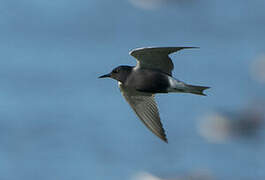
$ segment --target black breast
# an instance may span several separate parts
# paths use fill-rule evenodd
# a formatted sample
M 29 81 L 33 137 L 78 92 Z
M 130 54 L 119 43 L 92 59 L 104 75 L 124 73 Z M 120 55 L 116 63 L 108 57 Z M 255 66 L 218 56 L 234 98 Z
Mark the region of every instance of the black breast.
M 132 72 L 128 78 L 127 77 L 126 85 L 136 89 L 137 90 L 142 92 L 157 93 L 167 93 L 167 90 L 169 86 L 168 75 L 159 71 L 147 69 L 139 69 L 137 70 Z

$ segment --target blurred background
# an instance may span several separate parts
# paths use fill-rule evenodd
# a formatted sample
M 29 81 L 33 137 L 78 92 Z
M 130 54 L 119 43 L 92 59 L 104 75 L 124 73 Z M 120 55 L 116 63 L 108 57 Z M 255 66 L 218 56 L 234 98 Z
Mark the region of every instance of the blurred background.
M 118 0 L 114 1 L 98 0 L 83 1 L 79 0 L 55 0 L 51 1 L 37 0 L 0 0 L 0 179 L 11 180 L 23 179 L 32 180 L 41 180 L 104 179 L 113 180 L 207 179 L 224 180 L 222 179 L 258 180 L 265 179 L 265 131 L 264 127 L 265 93 L 265 1 L 255 0 L 251 1 L 177 0 Z M 108 79 L 96 79 L 101 75 L 109 72 L 113 68 L 119 65 L 135 65 L 136 61 L 128 55 L 129 50 L 145 46 L 199 46 L 199 49 L 181 51 L 171 56 L 175 64 L 174 77 L 191 84 L 204 85 L 213 87 L 207 91 L 208 96 L 204 97 L 188 94 L 176 94 L 160 95 L 156 97 L 160 110 L 161 118 L 170 143 L 166 144 L 152 134 L 139 120 L 122 97 L 115 81 Z

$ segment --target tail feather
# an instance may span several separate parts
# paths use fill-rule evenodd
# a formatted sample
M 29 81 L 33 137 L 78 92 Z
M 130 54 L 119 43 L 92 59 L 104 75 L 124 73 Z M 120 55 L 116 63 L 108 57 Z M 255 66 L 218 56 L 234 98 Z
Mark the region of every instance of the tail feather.
M 185 85 L 187 89 L 187 92 L 194 94 L 206 96 L 203 91 L 210 88 L 211 87 L 202 86 L 198 86 L 185 84 L 187 85 Z

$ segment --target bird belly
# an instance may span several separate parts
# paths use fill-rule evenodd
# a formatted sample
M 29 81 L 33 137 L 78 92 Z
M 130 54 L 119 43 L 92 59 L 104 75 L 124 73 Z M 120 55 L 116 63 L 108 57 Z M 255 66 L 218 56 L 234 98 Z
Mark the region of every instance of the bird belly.
M 148 69 L 138 69 L 133 75 L 129 76 L 129 78 L 125 81 L 124 85 L 134 89 L 141 92 L 152 93 L 152 94 L 159 93 L 165 93 L 169 92 L 167 90 L 169 86 L 168 75 L 159 71 L 152 70 Z

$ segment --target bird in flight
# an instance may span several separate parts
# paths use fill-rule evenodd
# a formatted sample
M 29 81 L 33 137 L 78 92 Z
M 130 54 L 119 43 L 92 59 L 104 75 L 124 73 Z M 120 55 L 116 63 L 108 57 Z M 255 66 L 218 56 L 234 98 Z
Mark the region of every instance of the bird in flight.
M 202 92 L 210 87 L 190 85 L 183 82 L 172 77 L 172 71 L 174 66 L 170 57 L 169 58 L 169 54 L 176 52 L 183 49 L 197 48 L 195 47 L 146 47 L 142 48 L 133 49 L 129 54 L 133 56 L 137 60 L 137 64 L 135 67 L 131 66 L 119 66 L 115 68 L 108 74 L 103 75 L 98 78 L 105 78 L 109 77 L 118 81 L 118 85 L 123 96 L 139 118 L 145 125 L 148 128 L 157 136 L 164 141 L 167 142 L 166 134 L 161 122 L 157 105 L 155 101 L 155 94 L 160 93 L 190 93 L 198 95 L 206 95 Z

